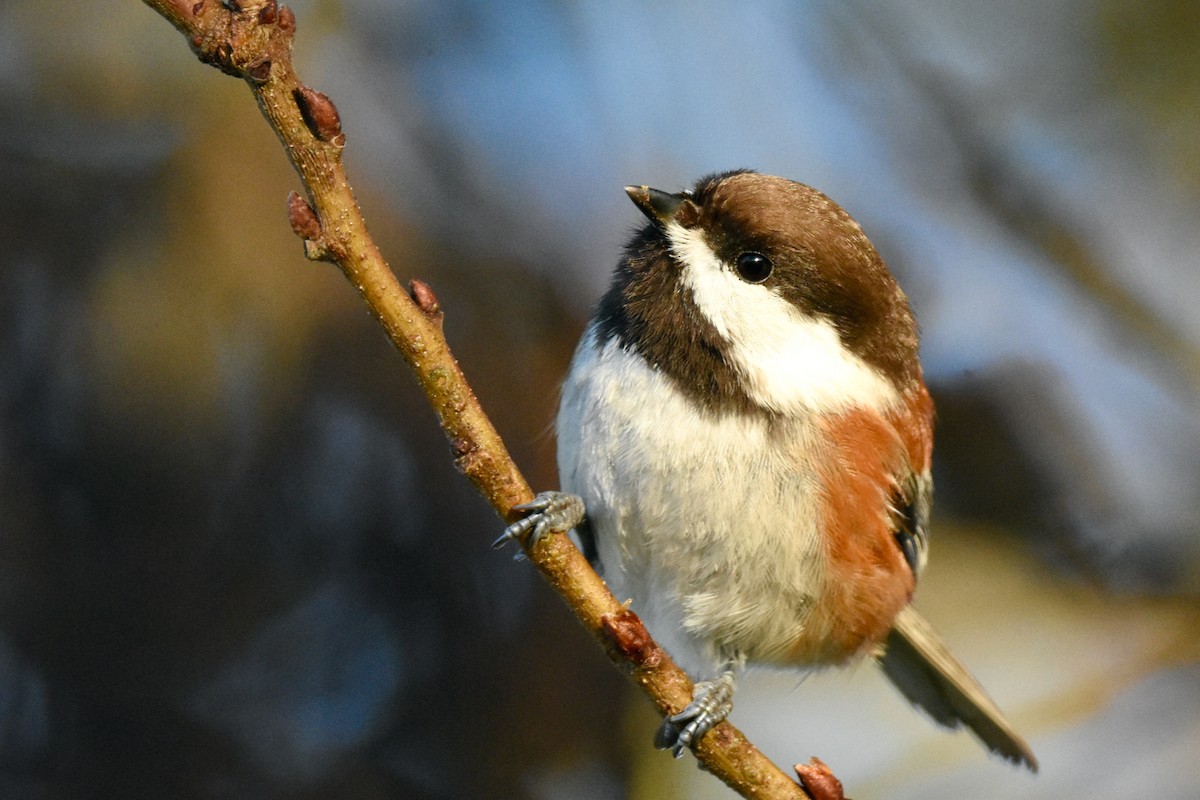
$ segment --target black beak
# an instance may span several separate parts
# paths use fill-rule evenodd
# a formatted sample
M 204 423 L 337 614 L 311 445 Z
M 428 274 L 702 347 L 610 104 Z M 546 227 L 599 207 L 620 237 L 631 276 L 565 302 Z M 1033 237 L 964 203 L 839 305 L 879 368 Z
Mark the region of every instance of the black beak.
M 659 225 L 664 226 L 675 218 L 676 213 L 687 199 L 685 194 L 671 194 L 645 186 L 628 186 L 624 188 L 630 198 L 650 221 Z

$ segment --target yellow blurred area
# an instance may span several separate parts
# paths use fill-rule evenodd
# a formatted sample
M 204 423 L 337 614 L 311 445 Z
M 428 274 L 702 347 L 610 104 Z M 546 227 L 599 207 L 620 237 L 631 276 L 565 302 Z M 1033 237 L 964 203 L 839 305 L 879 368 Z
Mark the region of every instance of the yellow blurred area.
M 159 116 L 165 108 L 185 109 L 197 99 L 193 93 L 179 93 L 177 80 L 190 74 L 194 80 L 204 74 L 198 62 L 179 58 L 180 42 L 172 39 L 160 18 L 139 2 L 84 4 L 61 0 L 7 2 L 0 9 L 0 23 L 21 29 L 31 44 L 22 51 L 23 74 L 31 79 L 26 91 L 54 98 L 61 105 L 85 113 L 139 119 Z M 197 90 L 206 93 L 197 81 Z
M 287 192 L 299 185 L 276 142 L 244 90 L 203 92 L 194 97 L 193 122 L 184 132 L 185 140 L 171 160 L 164 208 L 145 211 L 163 225 L 160 231 L 133 231 L 108 252 L 90 296 L 96 320 L 91 341 L 102 400 L 114 411 L 137 418 L 141 424 L 167 426 L 163 433 L 183 433 L 197 426 L 219 429 L 227 412 L 230 373 L 250 369 L 261 400 L 270 404 L 293 386 L 311 337 L 331 310 L 355 302 L 352 292 L 332 290 L 340 275 L 331 265 L 306 262 L 300 241 L 288 227 L 284 203 Z
M 1168 152 L 1163 154 L 1174 166 L 1173 175 L 1195 195 L 1200 193 L 1200 104 L 1200 48 L 1196 47 L 1200 31 L 1200 5 L 1190 0 L 1158 0 L 1148 3 L 1121 0 L 1104 4 L 1101 16 L 1105 45 L 1111 56 L 1107 63 L 1106 77 L 1126 101 L 1147 114 L 1152 123 L 1164 136 Z
M 1042 726 L 1073 722 L 1072 716 L 1093 713 L 1107 698 L 1153 671 L 1200 661 L 1200 607 L 1189 597 L 1122 596 L 1067 578 L 1036 558 L 1021 540 L 994 530 L 958 526 L 940 533 L 929 571 L 918 592 L 916 604 L 932 618 L 946 637 L 963 643 L 964 647 L 985 651 L 989 644 L 1007 643 L 1030 652 L 1043 644 L 1057 643 L 1045 651 L 1047 661 L 1056 665 L 1054 655 L 1072 646 L 1095 655 L 1091 664 L 1070 663 L 1070 670 L 1077 681 L 1075 690 L 1063 696 L 1060 689 L 1045 687 L 1055 697 L 1053 705 L 1038 710 Z

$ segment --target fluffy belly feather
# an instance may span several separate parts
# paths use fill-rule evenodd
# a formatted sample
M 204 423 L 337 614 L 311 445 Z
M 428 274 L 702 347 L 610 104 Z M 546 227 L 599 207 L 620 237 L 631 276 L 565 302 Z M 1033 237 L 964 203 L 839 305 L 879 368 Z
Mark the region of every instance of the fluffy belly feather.
M 822 445 L 810 424 L 791 420 L 784 429 L 762 417 L 702 414 L 667 380 L 636 357 L 611 344 L 597 353 L 588 335 L 582 343 L 563 395 L 558 431 L 560 472 L 565 490 L 583 496 L 606 580 L 620 599 L 632 598 L 633 606 L 676 659 L 695 671 L 705 672 L 733 655 L 764 662 L 791 660 L 822 591 L 826 572 L 825 554 L 814 523 L 820 478 L 806 458 Z

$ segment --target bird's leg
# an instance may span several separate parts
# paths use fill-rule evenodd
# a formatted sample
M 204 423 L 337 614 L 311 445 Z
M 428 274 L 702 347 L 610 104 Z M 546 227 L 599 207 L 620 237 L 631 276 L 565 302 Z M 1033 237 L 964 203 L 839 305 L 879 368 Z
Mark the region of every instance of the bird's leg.
M 544 536 L 554 531 L 565 532 L 577 527 L 583 520 L 586 513 L 582 497 L 562 492 L 549 491 L 540 493 L 531 501 L 514 507 L 515 511 L 526 513 L 524 517 L 506 528 L 503 534 L 493 543 L 493 547 L 499 548 L 511 540 L 518 540 L 528 532 L 530 537 L 530 546 L 534 545 Z
M 735 686 L 735 669 L 740 662 L 736 659 L 730 659 L 720 677 L 713 681 L 698 682 L 694 685 L 692 702 L 678 713 L 665 718 L 655 738 L 655 746 L 659 749 L 671 749 L 675 758 L 680 758 L 685 748 L 692 748 L 707 731 L 726 718 L 733 708 L 732 700 Z

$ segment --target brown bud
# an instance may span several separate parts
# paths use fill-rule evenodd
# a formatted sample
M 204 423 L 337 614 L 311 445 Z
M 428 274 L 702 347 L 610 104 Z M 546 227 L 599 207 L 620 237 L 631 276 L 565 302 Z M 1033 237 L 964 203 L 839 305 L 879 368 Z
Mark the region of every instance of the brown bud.
M 318 219 L 310 204 L 298 193 L 294 191 L 288 195 L 287 202 L 289 223 L 296 234 L 306 241 L 317 239 L 321 234 L 321 227 Z
M 288 6 L 280 6 L 278 12 L 278 19 L 277 23 L 280 30 L 287 32 L 294 31 L 296 24 L 296 19 L 293 11 Z
M 409 285 L 409 293 L 419 309 L 427 315 L 440 317 L 442 313 L 437 299 L 429 285 L 419 279 L 412 279 Z
M 600 620 L 602 628 L 611 643 L 622 656 L 641 665 L 649 660 L 654 651 L 655 643 L 638 615 L 627 607 L 614 614 L 603 614 Z
M 198 16 L 202 10 L 204 5 L 204 0 L 198 0 L 192 7 L 191 11 L 194 16 Z
M 278 11 L 278 6 L 276 0 L 269 0 L 260 10 L 258 14 L 258 22 L 267 26 L 276 22 Z
M 271 61 L 265 59 L 250 65 L 245 68 L 245 74 L 255 82 L 261 84 L 266 82 L 269 78 L 272 65 Z
M 301 85 L 292 93 L 305 123 L 314 136 L 323 141 L 329 142 L 341 133 L 340 118 L 336 108 L 330 99 L 325 94 Z M 344 139 L 339 143 L 344 145 Z
M 799 764 L 795 766 L 801 785 L 813 800 L 845 800 L 843 787 L 840 781 L 820 759 L 813 756 L 808 764 Z

